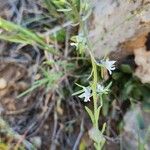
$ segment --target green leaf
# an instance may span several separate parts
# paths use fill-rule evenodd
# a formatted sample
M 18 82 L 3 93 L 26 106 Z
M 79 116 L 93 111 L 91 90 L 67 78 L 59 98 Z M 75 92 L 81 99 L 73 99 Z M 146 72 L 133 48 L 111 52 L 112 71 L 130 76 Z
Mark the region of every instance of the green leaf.
M 85 105 L 85 108 L 90 117 L 91 120 L 94 125 L 95 120 L 94 122 L 94 115 L 91 110 L 87 107 Z
M 37 88 L 45 84 L 47 81 L 46 79 L 40 79 L 42 80 L 35 81 L 31 87 L 17 96 L 17 98 L 20 98 L 28 94 Z
M 98 122 L 100 111 L 100 110 L 102 106 L 99 106 L 96 111 L 96 115 L 95 113 L 96 117 L 95 115 L 95 121 Z
M 53 40 L 55 40 L 59 42 L 64 42 L 65 40 L 66 35 L 66 31 L 63 29 L 61 29 L 61 30 L 55 33 L 51 38 Z
M 102 129 L 101 133 L 102 131 L 102 135 L 103 134 L 106 128 L 106 123 L 104 123 Z
M 102 112 L 105 117 L 107 117 L 109 109 L 109 103 L 107 99 L 104 99 L 105 102 L 104 103 L 102 108 Z
M 96 128 L 94 126 L 93 128 L 89 130 L 89 135 L 90 137 L 94 142 L 99 143 L 105 140 L 101 132 L 99 132 L 101 131 Z
M 115 80 L 119 80 L 122 76 L 122 73 L 118 72 L 116 72 L 112 74 L 112 78 Z
M 131 65 L 123 64 L 122 64 L 120 68 L 122 72 L 130 74 L 133 72 L 131 67 L 129 66 Z
M 108 89 L 112 86 L 112 82 L 111 82 L 104 88 L 106 89 L 110 90 Z
M 72 96 L 75 96 L 80 94 L 84 92 L 84 90 L 80 90 L 72 94 Z

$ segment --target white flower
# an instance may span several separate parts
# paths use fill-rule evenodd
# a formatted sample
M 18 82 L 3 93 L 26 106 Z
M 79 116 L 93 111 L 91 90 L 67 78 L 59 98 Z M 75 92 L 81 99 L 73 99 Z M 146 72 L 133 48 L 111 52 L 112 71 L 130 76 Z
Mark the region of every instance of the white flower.
M 97 92 L 100 93 L 104 93 L 105 91 L 105 89 L 103 85 L 99 84 L 97 86 Z
M 84 98 L 84 102 L 86 102 L 90 101 L 91 93 L 91 88 L 89 87 L 83 87 L 84 92 L 80 95 L 77 97 L 82 98 Z
M 97 93 L 104 94 L 108 94 L 106 93 L 110 90 L 108 88 L 103 86 L 104 85 L 98 84 L 97 85 Z
M 101 60 L 100 63 L 97 64 L 101 64 L 108 70 L 110 75 L 111 75 L 113 70 L 115 70 L 115 66 L 114 65 L 116 61 L 109 61 L 109 59 L 105 59 L 107 60 Z

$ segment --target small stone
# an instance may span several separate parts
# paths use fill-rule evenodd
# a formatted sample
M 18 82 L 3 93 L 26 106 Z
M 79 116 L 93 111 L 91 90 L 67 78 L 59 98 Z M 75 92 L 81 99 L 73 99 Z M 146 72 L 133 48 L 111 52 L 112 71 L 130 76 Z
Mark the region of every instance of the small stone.
M 40 149 L 42 144 L 42 142 L 41 137 L 37 136 L 33 137 L 29 140 L 36 146 L 34 147 L 36 147 Z
M 39 80 L 41 76 L 40 74 L 36 74 L 35 76 L 35 80 Z
M 44 129 L 48 130 L 49 128 L 50 127 L 46 124 L 45 126 L 44 124 Z
M 0 78 L 0 90 L 2 90 L 6 88 L 7 86 L 7 82 L 4 78 Z
M 148 138 L 147 137 L 148 134 L 147 133 L 149 132 L 150 118 L 149 119 L 150 112 L 146 112 L 144 109 L 144 106 L 141 104 L 136 104 L 133 109 L 128 110 L 124 116 L 123 121 L 124 119 L 124 130 L 122 134 L 122 145 L 124 150 L 137 150 L 139 147 L 139 142 L 140 140 L 141 144 L 144 144 L 144 150 L 150 150 L 150 139 Z

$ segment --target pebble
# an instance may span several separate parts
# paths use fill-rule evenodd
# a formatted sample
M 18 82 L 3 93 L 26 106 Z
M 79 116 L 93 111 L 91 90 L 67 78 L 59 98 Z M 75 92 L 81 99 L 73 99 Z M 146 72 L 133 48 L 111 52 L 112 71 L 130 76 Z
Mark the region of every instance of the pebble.
M 34 136 L 36 137 L 32 137 L 30 140 L 36 147 L 40 149 L 42 144 L 42 141 L 40 136 Z
M 0 78 L 0 90 L 2 90 L 6 88 L 7 86 L 7 82 L 4 78 Z

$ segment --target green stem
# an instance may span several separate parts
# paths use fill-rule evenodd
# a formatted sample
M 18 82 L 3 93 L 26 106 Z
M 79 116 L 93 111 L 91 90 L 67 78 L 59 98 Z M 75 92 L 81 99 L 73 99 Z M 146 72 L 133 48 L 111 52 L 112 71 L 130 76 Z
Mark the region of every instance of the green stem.
M 103 105 L 103 103 L 102 94 L 100 94 L 100 103 L 102 107 Z
M 97 87 L 97 80 L 98 82 L 97 75 L 97 67 L 95 63 L 95 61 L 92 55 L 91 58 L 92 62 L 93 74 L 93 78 L 92 89 L 93 97 L 94 111 L 94 117 L 98 116 L 96 115 L 97 113 L 97 107 L 98 109 L 97 100 L 97 95 L 96 91 Z M 98 127 L 98 122 L 96 118 L 95 119 L 95 123 L 94 125 L 97 129 Z

